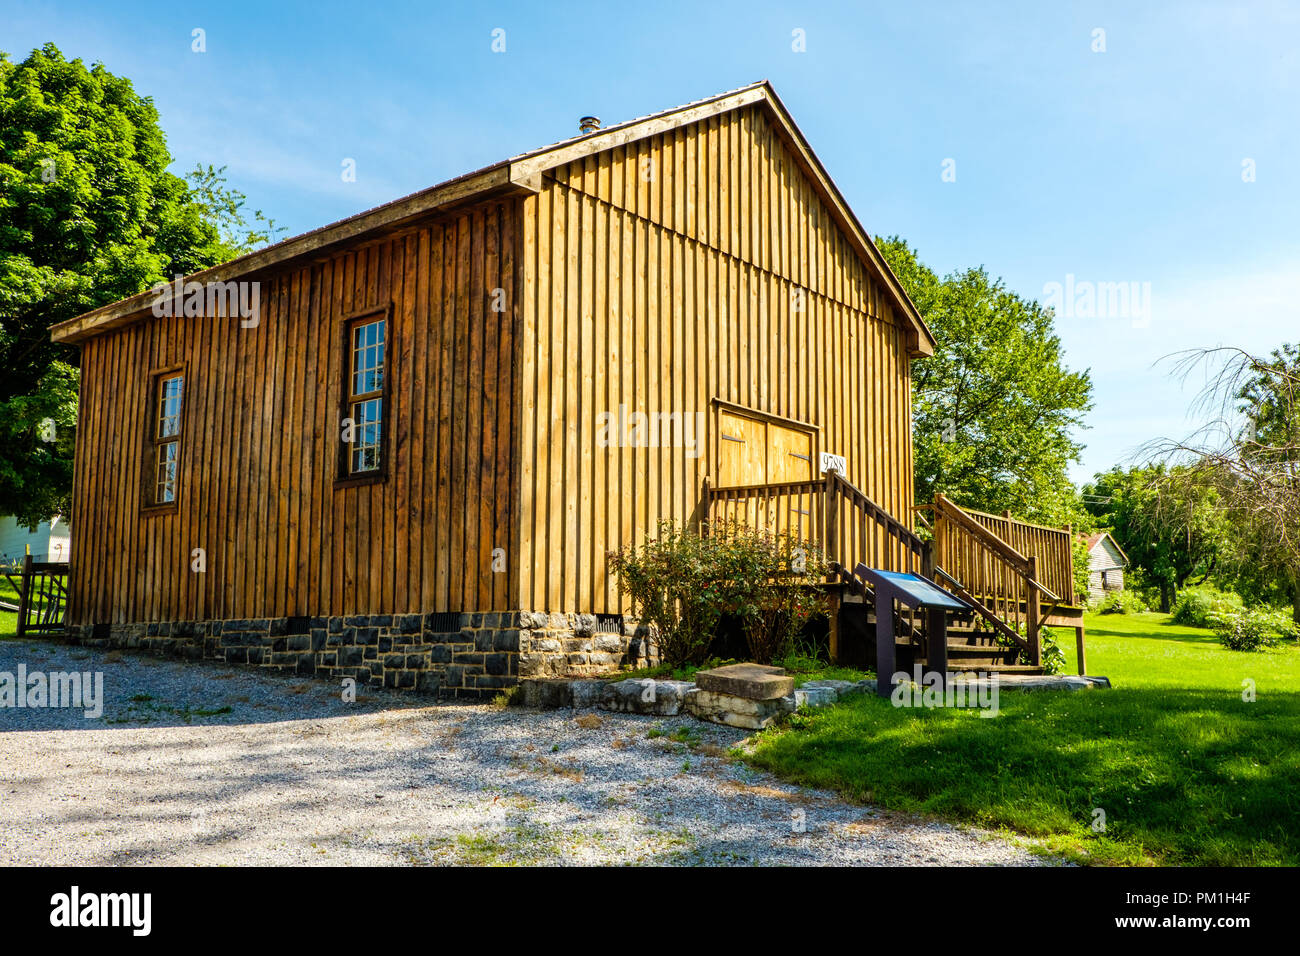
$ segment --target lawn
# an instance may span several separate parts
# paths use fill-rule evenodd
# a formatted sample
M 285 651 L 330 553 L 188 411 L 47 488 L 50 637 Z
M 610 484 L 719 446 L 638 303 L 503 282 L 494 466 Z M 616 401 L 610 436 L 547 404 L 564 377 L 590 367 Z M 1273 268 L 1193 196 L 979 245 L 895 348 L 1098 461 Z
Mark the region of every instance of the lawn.
M 15 636 L 17 625 L 17 613 L 0 609 L 0 638 Z M 0 576 L 0 601 L 15 605 L 18 603 L 18 592 L 9 582 L 7 578 Z
M 998 717 L 982 719 L 974 710 L 894 708 L 887 700 L 861 697 L 760 734 L 749 760 L 790 780 L 836 790 L 857 801 L 1027 834 L 1079 861 L 1104 864 L 1289 865 L 1300 863 L 1300 651 L 1294 644 L 1259 653 L 1232 652 L 1220 647 L 1210 631 L 1167 625 L 1164 614 L 1088 617 L 1088 672 L 1111 677 L 1115 690 L 1078 692 L 1002 692 Z M 1253 681 L 1256 700 L 1243 700 L 1243 681 Z

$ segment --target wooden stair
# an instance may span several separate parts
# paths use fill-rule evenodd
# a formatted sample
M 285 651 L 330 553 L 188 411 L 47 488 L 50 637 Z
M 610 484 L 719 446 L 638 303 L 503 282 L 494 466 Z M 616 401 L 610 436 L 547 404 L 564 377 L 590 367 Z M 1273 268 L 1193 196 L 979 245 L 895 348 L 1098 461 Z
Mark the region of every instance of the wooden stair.
M 994 632 L 972 612 L 950 612 L 947 633 L 948 667 L 950 672 L 975 671 L 994 673 L 1040 675 L 1046 673 L 1042 667 L 1019 663 L 1020 648 L 998 642 Z M 916 662 L 926 662 L 925 646 L 926 638 L 922 628 L 912 626 L 905 616 L 895 613 L 896 646 L 899 660 L 906 658 Z M 863 610 L 868 633 L 874 632 L 876 617 L 874 596 L 868 587 L 856 590 L 863 596 Z
M 776 535 L 803 535 L 820 547 L 830 563 L 828 584 L 840 611 L 832 625 L 831 646 L 837 660 L 857 666 L 874 667 L 876 622 L 871 584 L 856 571 L 886 570 L 918 575 L 962 601 L 968 611 L 946 611 L 948 669 L 1041 674 L 1041 628 L 1061 622 L 1078 630 L 1078 660 L 1083 674 L 1083 631 L 1080 621 L 1067 616 L 1072 589 L 1072 530 L 1053 528 L 981 512 L 968 512 L 938 493 L 932 505 L 915 509 L 917 520 L 930 531 L 929 541 L 876 503 L 837 471 L 826 471 L 820 478 L 789 482 L 705 488 L 706 515 L 710 528 L 736 521 Z M 927 621 L 909 612 L 894 616 L 895 665 L 905 670 L 927 659 Z M 921 518 L 921 510 L 932 512 L 932 523 Z

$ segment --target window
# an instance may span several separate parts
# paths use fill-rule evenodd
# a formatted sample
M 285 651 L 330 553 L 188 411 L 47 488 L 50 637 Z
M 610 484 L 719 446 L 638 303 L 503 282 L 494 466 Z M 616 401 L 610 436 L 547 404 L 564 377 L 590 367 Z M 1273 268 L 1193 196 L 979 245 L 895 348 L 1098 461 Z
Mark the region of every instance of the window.
M 153 409 L 149 432 L 152 439 L 152 454 L 149 491 L 147 500 L 150 505 L 165 505 L 175 503 L 177 495 L 184 376 L 177 372 L 162 372 L 155 379 Z
M 384 410 L 386 391 L 386 318 L 382 316 L 360 320 L 351 325 L 348 337 L 349 369 L 345 415 L 352 422 L 350 443 L 345 445 L 346 469 L 341 477 L 350 477 L 381 473 L 383 464 Z

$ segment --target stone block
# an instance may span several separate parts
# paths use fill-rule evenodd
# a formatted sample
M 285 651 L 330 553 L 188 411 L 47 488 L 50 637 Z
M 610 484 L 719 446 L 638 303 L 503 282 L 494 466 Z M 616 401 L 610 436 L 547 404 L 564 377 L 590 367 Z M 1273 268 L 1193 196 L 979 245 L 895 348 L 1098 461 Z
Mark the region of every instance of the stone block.
M 784 669 L 764 665 L 746 663 L 732 665 L 696 672 L 696 684 L 701 691 L 758 701 L 778 699 L 790 695 L 794 689 L 794 679 L 785 675 Z
M 764 728 L 781 715 L 791 712 L 794 707 L 793 695 L 781 698 L 756 700 L 727 694 L 720 694 L 697 687 L 685 693 L 684 710 L 699 719 L 728 726 L 756 730 Z
M 573 707 L 573 699 L 571 681 L 565 680 L 523 678 L 519 681 L 524 706 L 537 709 L 556 709 Z
M 603 695 L 606 682 L 602 680 L 575 679 L 571 681 L 572 693 L 572 706 L 576 709 L 592 709 L 598 707 Z
M 545 628 L 547 620 L 547 616 L 544 612 L 526 611 L 520 611 L 518 618 L 520 628 L 525 630 L 530 629 Z
M 841 696 L 852 691 L 857 686 L 855 682 L 844 680 L 816 680 L 806 682 L 803 686 L 804 689 L 820 688 L 828 688 L 833 690 L 837 696 Z
M 627 679 L 605 684 L 600 705 L 601 709 L 618 712 L 672 716 L 680 714 L 687 693 L 695 686 L 691 682 L 647 679 Z
M 801 688 L 795 689 L 792 696 L 795 707 L 819 708 L 834 705 L 838 699 L 838 693 L 834 687 L 813 687 L 806 684 Z
M 592 643 L 593 650 L 598 652 L 610 654 L 622 654 L 624 649 L 624 640 L 617 635 L 605 634 L 596 635 Z

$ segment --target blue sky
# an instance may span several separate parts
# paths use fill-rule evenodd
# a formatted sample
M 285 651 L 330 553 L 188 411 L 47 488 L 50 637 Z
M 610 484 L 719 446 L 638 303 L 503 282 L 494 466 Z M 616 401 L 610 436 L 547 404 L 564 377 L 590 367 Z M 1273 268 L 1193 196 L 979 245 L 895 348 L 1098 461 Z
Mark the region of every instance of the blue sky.
M 155 99 L 179 173 L 199 162 L 227 165 L 230 181 L 295 234 L 575 132 L 577 116 L 591 112 L 612 123 L 769 78 L 869 232 L 904 235 L 939 273 L 982 264 L 1022 295 L 1044 300 L 1050 284 L 1149 283 L 1150 306 L 1111 316 L 1075 303 L 1057 318 L 1069 365 L 1092 370 L 1097 393 L 1076 481 L 1124 460 L 1147 438 L 1183 435 L 1198 424 L 1186 414 L 1194 387 L 1179 385 L 1159 359 L 1178 349 L 1227 344 L 1265 351 L 1300 334 L 1300 4 L 1256 2 L 805 4 L 721 3 L 620 4 L 252 3 L 85 3 L 0 0 L 0 48 L 16 59 L 51 39 L 70 57 L 103 62 Z M 356 159 L 357 182 L 341 180 L 342 159 Z M 192 52 L 193 29 L 205 30 L 206 53 Z M 491 52 L 495 28 L 505 30 L 505 53 Z M 806 52 L 792 51 L 793 30 L 804 30 Z M 944 161 L 952 159 L 955 181 L 943 181 Z M 1254 182 L 1243 181 L 1244 162 L 1253 162 Z

